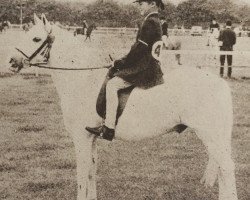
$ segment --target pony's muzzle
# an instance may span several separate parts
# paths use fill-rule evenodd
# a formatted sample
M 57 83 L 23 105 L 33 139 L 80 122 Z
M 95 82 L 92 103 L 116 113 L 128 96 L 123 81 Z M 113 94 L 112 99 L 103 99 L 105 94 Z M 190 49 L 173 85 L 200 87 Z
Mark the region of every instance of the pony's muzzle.
M 10 58 L 9 64 L 11 64 L 9 68 L 9 70 L 15 73 L 17 73 L 23 68 L 24 68 L 23 58 L 21 57 L 14 57 Z

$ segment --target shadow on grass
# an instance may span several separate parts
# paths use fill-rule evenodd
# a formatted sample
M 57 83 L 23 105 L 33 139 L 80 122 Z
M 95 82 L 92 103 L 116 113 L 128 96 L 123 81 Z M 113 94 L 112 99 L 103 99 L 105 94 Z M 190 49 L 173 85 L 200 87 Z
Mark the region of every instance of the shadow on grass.
M 250 124 L 246 123 L 236 123 L 235 126 L 238 127 L 243 127 L 250 128 Z
M 36 84 L 41 85 L 46 85 L 51 83 L 53 81 L 46 79 L 42 78 L 38 78 L 36 81 Z
M 35 73 L 22 73 L 21 76 L 24 77 L 22 78 L 26 80 L 31 79 L 37 79 L 45 77 L 52 77 L 50 75 L 46 74 L 39 74 L 37 77 Z
M 49 167 L 51 169 L 57 169 L 62 170 L 67 169 L 65 170 L 72 169 L 76 169 L 76 164 L 73 159 L 71 162 L 70 160 L 66 160 L 60 159 L 61 160 L 57 160 L 52 163 L 51 163 L 48 165 L 46 166 Z
M 23 99 L 14 99 L 16 100 L 11 100 L 5 104 L 7 105 L 5 106 L 15 106 L 24 105 L 28 105 L 29 103 L 27 100 Z
M 18 127 L 16 131 L 19 132 L 23 133 L 26 132 L 35 132 L 35 133 L 43 131 L 43 130 L 46 128 L 42 126 L 30 125 L 26 125 L 24 126 Z
M 0 78 L 8 78 L 14 75 L 13 73 L 8 73 L 6 72 L 2 73 L 4 72 L 0 72 Z
M 52 100 L 45 100 L 43 101 L 42 102 L 42 103 L 49 104 L 54 104 L 56 102 Z
M 65 187 L 65 183 L 61 182 L 57 182 L 57 183 L 41 181 L 42 182 L 30 182 L 26 183 L 22 189 L 24 191 L 32 192 L 37 193 L 35 192 L 40 192 L 48 190 L 60 189 L 60 190 Z
M 0 163 L 0 172 L 7 172 L 16 170 L 16 166 L 12 165 L 14 164 L 8 163 Z

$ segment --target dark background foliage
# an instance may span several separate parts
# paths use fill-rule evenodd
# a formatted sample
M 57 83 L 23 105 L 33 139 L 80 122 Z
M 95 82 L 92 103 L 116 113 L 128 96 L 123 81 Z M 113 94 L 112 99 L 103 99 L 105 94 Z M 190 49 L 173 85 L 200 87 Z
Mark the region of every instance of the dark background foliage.
M 122 27 L 135 27 L 137 21 L 140 17 L 138 10 L 133 4 L 128 5 L 126 4 L 119 4 L 112 0 L 98 0 L 93 3 L 89 4 L 78 2 L 71 2 L 71 3 L 52 0 L 0 0 L 0 20 L 8 20 L 12 23 L 20 23 L 20 2 L 23 2 L 23 22 L 25 23 L 32 20 L 33 13 L 42 14 L 40 13 L 45 13 L 49 20 L 54 21 L 58 21 L 64 24 L 71 25 L 81 25 L 84 18 L 89 22 L 95 22 L 99 26 Z M 232 0 L 186 0 L 176 6 L 169 1 L 165 1 L 165 10 L 160 13 L 168 19 L 171 27 L 176 24 L 180 26 L 183 25 L 187 28 L 193 25 L 202 25 L 204 28 L 207 27 L 212 17 L 216 17 L 218 21 L 222 23 L 229 19 L 233 20 L 234 23 L 238 23 L 241 21 L 247 22 L 250 17 L 250 7 L 247 5 L 238 5 Z

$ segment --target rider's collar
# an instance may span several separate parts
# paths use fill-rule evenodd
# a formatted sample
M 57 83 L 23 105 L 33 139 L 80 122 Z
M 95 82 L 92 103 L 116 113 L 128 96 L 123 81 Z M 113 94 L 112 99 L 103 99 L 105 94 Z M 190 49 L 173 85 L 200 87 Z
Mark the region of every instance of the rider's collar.
M 149 16 L 156 14 L 158 15 L 159 13 L 156 11 L 150 13 L 143 19 L 146 20 L 147 20 Z
M 226 29 L 231 29 L 231 26 L 226 26 Z

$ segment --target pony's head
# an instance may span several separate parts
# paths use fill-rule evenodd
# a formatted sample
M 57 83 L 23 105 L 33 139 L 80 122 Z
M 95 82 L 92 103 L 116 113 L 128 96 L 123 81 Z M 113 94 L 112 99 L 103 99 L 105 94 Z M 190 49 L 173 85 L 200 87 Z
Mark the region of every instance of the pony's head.
M 15 48 L 15 53 L 14 55 L 10 57 L 9 63 L 11 64 L 10 69 L 11 71 L 15 72 L 19 72 L 22 68 L 26 68 L 36 64 L 39 63 L 44 63 L 48 61 L 49 55 L 49 51 L 54 40 L 54 36 L 52 34 L 52 27 L 51 25 L 46 18 L 44 14 L 41 15 L 41 20 L 35 13 L 34 15 L 34 26 L 22 37 L 20 37 L 20 44 L 18 44 Z

